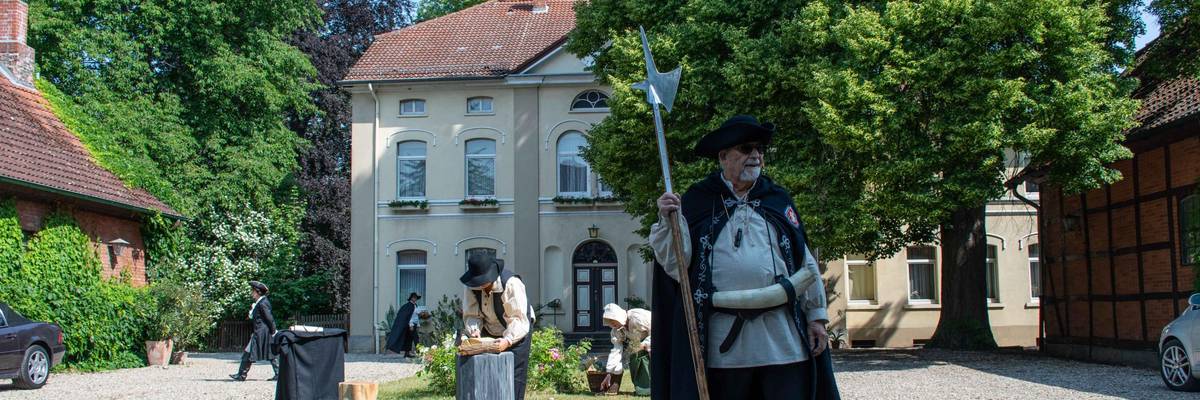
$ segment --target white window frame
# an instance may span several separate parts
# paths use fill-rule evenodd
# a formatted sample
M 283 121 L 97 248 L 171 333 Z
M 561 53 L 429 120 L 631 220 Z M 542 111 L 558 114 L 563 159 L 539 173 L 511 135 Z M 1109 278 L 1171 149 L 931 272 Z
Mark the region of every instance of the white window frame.
M 489 115 L 494 114 L 494 100 L 492 97 L 484 96 L 468 97 L 466 105 L 467 109 L 466 113 L 470 115 Z M 487 109 L 485 110 L 481 109 L 476 111 L 471 111 L 472 102 L 478 101 L 482 104 L 487 104 Z
M 611 96 L 608 94 L 602 91 L 594 89 L 590 89 L 581 92 L 572 98 L 569 110 L 573 112 L 609 112 L 611 107 L 575 107 L 575 103 L 581 100 L 581 99 L 594 104 L 596 102 L 592 102 L 586 99 L 582 99 L 585 95 L 592 93 L 597 93 L 603 96 L 606 105 L 609 100 L 611 100 Z
M 426 116 L 427 112 L 426 101 L 423 99 L 405 99 L 400 101 L 399 114 L 401 116 Z M 405 111 L 406 105 L 412 105 L 411 110 Z M 419 104 L 419 111 L 417 108 Z
M 428 143 L 418 140 L 406 140 L 396 143 L 396 149 L 397 153 L 396 162 L 396 200 L 423 200 L 427 198 L 428 194 Z M 402 176 L 400 169 L 401 165 L 401 161 L 419 161 L 424 161 L 425 178 L 423 187 L 421 188 L 422 196 L 402 196 L 400 192 L 400 180 Z M 424 147 L 425 155 L 421 156 L 400 156 L 399 146 L 405 143 L 421 143 Z
M 1042 265 L 1040 255 L 1042 249 L 1039 243 L 1031 243 L 1026 245 L 1026 256 L 1028 260 L 1028 273 L 1030 277 L 1029 293 L 1030 295 L 1031 303 L 1040 303 L 1040 295 L 1035 294 L 1033 283 L 1034 276 L 1033 271 L 1033 264 L 1037 262 L 1038 268 L 1038 273 L 1037 278 L 1039 282 L 1039 286 L 1041 286 L 1041 271 Z M 1038 251 L 1038 256 L 1034 256 L 1030 255 L 1028 250 L 1034 246 L 1037 246 Z
M 878 302 L 878 289 L 876 264 L 864 259 L 845 259 L 847 282 L 848 304 L 860 304 L 864 305 L 875 304 Z M 870 299 L 854 299 L 853 291 L 855 282 L 852 278 L 853 277 L 852 270 L 855 267 L 863 267 L 868 269 L 871 277 L 871 282 L 873 285 L 870 290 L 872 295 Z
M 420 270 L 424 272 L 425 280 L 424 284 L 426 292 L 428 292 L 429 282 L 428 258 L 430 254 L 424 250 L 416 249 L 405 249 L 396 252 L 396 289 L 397 304 L 402 305 L 407 302 L 406 293 L 403 293 L 400 283 L 401 271 L 412 270 Z M 400 254 L 406 252 L 419 252 L 425 255 L 426 264 L 400 264 Z M 418 300 L 418 305 L 425 306 L 425 297 L 428 297 L 427 293 L 422 293 L 422 298 Z
M 586 136 L 583 132 L 575 130 L 571 130 L 565 132 L 559 136 L 555 146 L 556 152 L 555 164 L 556 186 L 556 192 L 558 196 L 569 197 L 587 197 L 591 196 L 593 187 L 592 182 L 592 170 L 590 165 L 586 160 L 582 160 L 578 148 L 571 151 L 563 151 L 562 147 L 562 143 L 564 139 L 571 135 L 577 135 L 586 141 Z M 584 164 L 586 170 L 585 177 L 585 185 L 586 187 L 584 192 L 566 192 L 562 191 L 562 186 L 561 165 L 563 157 L 579 157 Z
M 937 260 L 938 248 L 933 246 L 913 246 L 916 247 L 929 247 L 933 250 L 934 258 L 930 259 L 918 259 L 908 258 L 908 249 L 905 250 L 906 262 L 906 273 L 907 277 L 906 284 L 907 289 L 906 294 L 909 304 L 936 304 L 940 290 L 937 273 Z M 931 299 L 914 299 L 912 296 L 912 268 L 913 264 L 927 264 L 931 265 L 931 272 L 932 288 Z
M 498 179 L 498 160 L 497 153 L 499 153 L 498 145 L 496 140 L 487 138 L 477 138 L 468 140 L 464 142 L 464 198 L 473 199 L 492 199 L 496 198 L 498 189 L 496 183 Z M 470 173 L 469 164 L 471 159 L 492 159 L 492 185 L 493 193 L 489 195 L 475 195 L 470 193 Z M 465 150 L 469 147 L 469 143 L 475 141 L 490 141 L 494 150 L 492 154 L 484 154 L 476 155 L 470 154 Z
M 1000 299 L 999 274 L 999 266 L 998 261 L 1000 257 L 1000 246 L 991 244 L 987 244 L 987 253 L 992 249 L 996 249 L 995 257 L 986 256 L 985 261 L 985 285 L 989 281 L 995 286 L 995 297 L 987 297 L 986 302 L 990 304 L 996 304 L 1001 303 Z M 985 297 L 987 294 L 987 288 L 985 287 Z

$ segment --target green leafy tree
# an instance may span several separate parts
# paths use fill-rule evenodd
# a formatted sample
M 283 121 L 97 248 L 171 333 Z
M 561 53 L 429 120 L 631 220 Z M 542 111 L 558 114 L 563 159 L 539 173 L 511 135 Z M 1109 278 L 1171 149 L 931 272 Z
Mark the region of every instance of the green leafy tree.
M 1053 165 L 1049 178 L 1070 193 L 1117 180 L 1120 174 L 1104 165 L 1131 154 L 1118 143 L 1138 104 L 1127 97 L 1135 83 L 1116 73 L 1122 62 L 1116 50 L 1132 40 L 1112 35 L 1112 26 L 1127 23 L 1109 2 L 1030 0 L 1000 2 L 960 0 L 866 2 L 783 0 L 761 1 L 672 1 L 599 0 L 577 4 L 577 28 L 567 46 L 576 54 L 595 57 L 594 73 L 613 88 L 610 116 L 592 130 L 584 156 L 626 202 L 628 212 L 641 217 L 645 228 L 655 219 L 654 199 L 662 192 L 659 170 L 643 168 L 658 161 L 652 123 L 643 94 L 628 87 L 645 75 L 636 26 L 648 26 L 655 55 L 662 71 L 682 64 L 683 78 L 674 109 L 665 119 L 674 175 L 681 190 L 716 168 L 716 163 L 691 155 L 691 145 L 733 113 L 752 113 L 781 127 L 767 158 L 767 173 L 791 192 L 813 242 L 827 258 L 855 252 L 875 257 L 893 254 L 912 243 L 928 243 L 940 238 L 942 246 L 942 318 L 932 344 L 960 348 L 994 348 L 986 311 L 984 206 L 1002 194 L 1012 154 L 1021 154 L 1036 166 Z
M 132 186 L 144 188 L 190 218 L 180 226 L 154 217 L 146 230 L 150 279 L 204 270 L 215 273 L 234 266 L 273 276 L 253 275 L 253 279 L 287 282 L 304 278 L 303 284 L 313 288 L 312 280 L 333 280 L 331 274 L 300 273 L 295 249 L 301 237 L 295 232 L 305 211 L 303 199 L 296 194 L 297 159 L 310 143 L 286 124 L 290 120 L 309 120 L 316 112 L 313 94 L 322 88 L 309 57 L 288 41 L 298 32 L 319 28 L 321 9 L 311 0 L 231 1 L 170 0 L 155 2 L 124 0 L 49 0 L 31 3 L 29 44 L 38 52 L 39 90 L 46 95 L 56 114 L 78 135 L 98 162 Z M 237 285 L 222 280 L 229 274 L 216 274 L 214 285 L 205 288 L 205 296 L 217 302 L 224 314 L 233 303 L 228 294 L 214 292 L 217 287 L 245 296 L 244 281 Z M 230 244 L 213 227 L 235 224 L 243 217 L 253 220 L 243 224 L 266 228 L 245 231 Z M 327 304 L 296 304 L 297 308 L 328 308 L 328 296 L 299 296 L 304 299 Z M 222 252 L 237 244 L 260 242 L 279 239 L 259 248 Z
M 1182 75 L 1200 78 L 1200 41 L 1200 0 L 1153 0 L 1148 3 L 1149 11 L 1159 18 L 1161 35 L 1152 46 L 1154 50 L 1145 64 L 1153 69 L 1149 71 L 1155 77 L 1168 78 Z
M 484 2 L 486 0 L 421 0 L 417 12 L 417 18 L 422 21 L 428 20 L 458 11 Z

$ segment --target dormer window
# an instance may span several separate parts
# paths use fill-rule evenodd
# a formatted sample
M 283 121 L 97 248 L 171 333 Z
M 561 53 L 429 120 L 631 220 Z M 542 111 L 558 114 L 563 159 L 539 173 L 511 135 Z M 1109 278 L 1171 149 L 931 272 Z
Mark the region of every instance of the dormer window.
M 597 90 L 588 90 L 577 95 L 574 99 L 571 106 L 571 111 L 608 111 L 609 107 L 607 103 L 608 99 L 607 95 Z
M 400 116 L 422 116 L 426 114 L 425 104 L 425 100 L 417 99 L 409 99 L 400 101 Z
M 489 114 L 493 113 L 493 99 L 490 97 L 473 97 L 468 99 L 467 104 L 467 114 Z

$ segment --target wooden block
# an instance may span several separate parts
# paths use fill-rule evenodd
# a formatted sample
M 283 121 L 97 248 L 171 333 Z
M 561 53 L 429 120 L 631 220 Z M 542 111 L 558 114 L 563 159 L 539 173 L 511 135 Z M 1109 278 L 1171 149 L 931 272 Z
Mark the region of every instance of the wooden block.
M 459 357 L 457 368 L 457 400 L 507 400 L 515 398 L 514 377 L 515 358 L 511 352 L 504 352 L 499 354 L 482 354 L 466 357 Z
M 373 382 L 341 382 L 339 385 L 339 400 L 376 400 L 378 393 L 378 384 Z

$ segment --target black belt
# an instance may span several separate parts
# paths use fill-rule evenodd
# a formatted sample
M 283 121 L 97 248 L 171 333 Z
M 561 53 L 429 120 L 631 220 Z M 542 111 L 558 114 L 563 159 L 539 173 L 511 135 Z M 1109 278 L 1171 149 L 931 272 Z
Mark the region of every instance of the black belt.
M 714 307 L 715 312 L 734 315 L 736 317 L 729 331 L 719 347 L 720 353 L 726 353 L 731 347 L 738 336 L 746 321 L 756 318 L 767 312 L 780 308 L 786 307 L 795 303 L 797 298 L 794 286 L 786 276 L 777 276 L 776 280 L 784 289 L 787 295 L 788 301 L 781 305 L 768 308 L 758 309 L 738 309 L 718 308 Z

